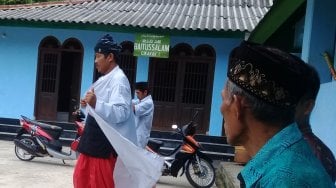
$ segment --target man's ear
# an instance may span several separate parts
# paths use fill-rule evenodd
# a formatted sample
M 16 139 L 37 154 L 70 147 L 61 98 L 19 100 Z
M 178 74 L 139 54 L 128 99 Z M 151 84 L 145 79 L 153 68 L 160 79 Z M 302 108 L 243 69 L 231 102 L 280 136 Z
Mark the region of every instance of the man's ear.
M 233 105 L 236 117 L 238 120 L 242 118 L 243 110 L 243 103 L 242 105 L 243 100 L 241 96 L 235 95 L 234 94 L 232 99 L 233 99 L 232 103 L 233 101 Z
M 114 54 L 113 53 L 109 53 L 108 58 L 109 58 L 112 60 L 110 61 L 114 61 Z
M 304 105 L 304 115 L 307 115 L 311 113 L 315 105 L 315 100 L 311 99 L 310 99 L 306 101 Z

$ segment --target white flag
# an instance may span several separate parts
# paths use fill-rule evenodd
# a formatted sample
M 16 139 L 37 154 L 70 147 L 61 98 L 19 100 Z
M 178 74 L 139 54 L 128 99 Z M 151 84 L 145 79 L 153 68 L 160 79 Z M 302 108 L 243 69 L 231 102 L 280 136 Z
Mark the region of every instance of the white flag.
M 88 105 L 88 111 L 91 116 L 94 117 L 98 124 L 113 147 L 118 154 L 116 165 L 114 172 L 114 180 L 116 188 L 149 188 L 153 187 L 160 177 L 162 173 L 162 171 L 164 160 L 163 158 L 156 154 L 139 147 L 124 137 L 110 125 L 107 123 Z

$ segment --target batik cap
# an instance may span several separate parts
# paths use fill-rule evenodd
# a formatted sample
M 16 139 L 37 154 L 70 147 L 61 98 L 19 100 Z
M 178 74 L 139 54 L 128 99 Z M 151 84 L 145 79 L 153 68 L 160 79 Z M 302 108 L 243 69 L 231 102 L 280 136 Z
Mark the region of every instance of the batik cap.
M 229 59 L 227 77 L 233 82 L 252 95 L 270 104 L 282 107 L 292 107 L 296 105 L 304 93 L 304 72 L 305 66 L 303 61 L 299 58 L 295 56 L 277 49 L 250 42 L 245 41 L 231 51 Z
M 96 45 L 94 49 L 95 53 L 99 53 L 106 54 L 112 53 L 115 55 L 113 56 L 119 57 L 119 55 L 121 48 L 115 41 L 114 43 L 113 37 L 108 34 L 107 34 L 98 40 Z

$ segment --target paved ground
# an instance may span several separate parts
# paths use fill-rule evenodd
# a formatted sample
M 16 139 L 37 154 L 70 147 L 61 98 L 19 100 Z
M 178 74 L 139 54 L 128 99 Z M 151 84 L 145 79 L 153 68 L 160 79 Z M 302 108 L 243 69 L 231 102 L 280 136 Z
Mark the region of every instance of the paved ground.
M 15 155 L 14 150 L 14 146 L 13 142 L 0 140 L 0 187 L 4 188 L 72 188 L 72 175 L 75 161 L 66 161 L 66 164 L 63 164 L 61 160 L 48 157 L 40 158 L 36 158 L 29 162 L 22 161 L 18 159 Z M 191 187 L 184 176 L 176 178 L 170 177 L 161 177 L 156 187 L 159 188 L 187 188 Z M 232 163 L 224 162 L 233 177 L 235 177 L 241 167 Z M 214 166 L 218 166 L 220 162 L 215 160 Z

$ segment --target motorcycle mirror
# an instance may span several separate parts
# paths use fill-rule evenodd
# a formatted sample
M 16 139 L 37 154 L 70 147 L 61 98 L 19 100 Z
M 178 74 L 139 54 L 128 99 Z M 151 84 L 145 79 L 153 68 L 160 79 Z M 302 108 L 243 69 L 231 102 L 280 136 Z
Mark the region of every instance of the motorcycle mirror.
M 199 112 L 197 110 L 192 118 L 192 121 L 194 121 L 196 117 L 197 117 Z
M 175 124 L 173 124 L 172 127 L 172 129 L 177 129 L 179 127 Z

